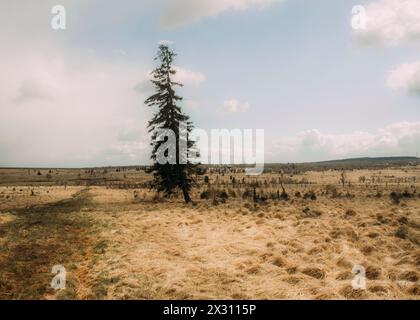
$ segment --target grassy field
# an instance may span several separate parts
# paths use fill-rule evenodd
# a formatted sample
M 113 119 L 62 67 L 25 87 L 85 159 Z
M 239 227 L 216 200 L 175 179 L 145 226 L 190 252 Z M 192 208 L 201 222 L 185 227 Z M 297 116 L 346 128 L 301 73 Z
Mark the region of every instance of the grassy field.
M 0 299 L 420 299 L 420 169 L 419 165 L 376 169 L 340 170 L 298 171 L 283 174 L 269 173 L 251 178 L 239 173 L 216 170 L 200 177 L 193 194 L 194 204 L 186 206 L 179 195 L 167 200 L 148 188 L 149 174 L 137 168 L 79 169 L 0 169 Z M 52 267 L 57 264 L 65 266 L 67 273 L 66 290 L 51 289 Z M 353 266 L 359 264 L 366 269 L 366 290 L 354 290 L 351 284 Z

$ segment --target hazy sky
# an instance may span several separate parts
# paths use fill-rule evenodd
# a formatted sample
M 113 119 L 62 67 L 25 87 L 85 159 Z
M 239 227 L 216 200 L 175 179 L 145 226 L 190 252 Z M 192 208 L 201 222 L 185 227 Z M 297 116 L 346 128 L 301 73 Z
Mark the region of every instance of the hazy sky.
M 179 80 L 186 85 L 180 92 L 185 98 L 183 106 L 197 127 L 207 129 L 216 128 L 265 129 L 265 156 L 267 162 L 298 162 L 362 156 L 415 155 L 420 148 L 420 0 L 310 0 L 216 0 L 104 1 L 74 0 L 12 1 L 0 0 L 0 166 L 63 166 L 126 165 L 146 163 L 149 157 L 146 124 L 152 112 L 142 103 L 150 93 L 148 74 L 155 66 L 154 58 L 159 41 L 168 40 L 179 55 L 176 63 Z M 51 9 L 56 3 L 66 7 L 66 30 L 52 30 L 51 25 Z M 351 28 L 352 7 L 359 4 L 365 7 L 367 15 L 366 29 L 356 31 Z

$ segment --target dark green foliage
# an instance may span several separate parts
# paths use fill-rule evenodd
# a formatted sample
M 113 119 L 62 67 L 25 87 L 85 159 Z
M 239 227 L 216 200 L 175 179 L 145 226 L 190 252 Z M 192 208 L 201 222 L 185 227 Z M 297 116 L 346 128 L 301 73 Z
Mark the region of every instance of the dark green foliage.
M 159 192 L 163 192 L 167 196 L 171 195 L 178 187 L 183 193 L 184 199 L 187 203 L 191 201 L 189 193 L 193 182 L 193 175 L 197 173 L 197 165 L 193 164 L 187 160 L 187 154 L 180 152 L 180 143 L 187 146 L 188 154 L 193 154 L 194 150 L 195 142 L 188 139 L 188 134 L 192 131 L 193 127 L 188 116 L 184 114 L 178 104 L 183 99 L 176 94 L 174 88 L 183 85 L 172 80 L 177 71 L 173 68 L 172 64 L 176 55 L 167 45 L 160 45 L 158 55 L 154 60 L 159 60 L 160 66 L 151 73 L 153 77 L 151 81 L 154 85 L 155 89 L 155 94 L 146 99 L 145 104 L 151 107 L 157 107 L 158 111 L 154 115 L 148 125 L 149 133 L 152 133 L 151 141 L 152 151 L 151 159 L 155 162 L 151 169 L 154 175 L 153 187 Z M 158 137 L 157 129 L 169 129 L 174 132 L 176 139 L 176 159 L 167 151 L 166 155 L 171 159 L 173 164 L 168 163 L 164 164 L 157 163 L 157 153 L 160 149 L 161 145 L 167 142 L 168 138 L 162 139 L 164 141 L 157 141 L 164 137 Z M 186 125 L 187 138 L 180 133 L 180 122 Z
M 289 196 L 286 192 L 284 189 L 280 195 L 280 199 L 282 200 L 286 200 L 285 201 L 289 200 Z
M 413 195 L 406 190 L 401 194 L 402 197 L 407 198 L 411 198 Z
M 315 200 L 317 199 L 317 197 L 314 191 L 310 191 L 306 193 L 305 193 L 303 197 L 304 199 L 308 199 Z
M 393 203 L 398 204 L 400 203 L 401 195 L 394 191 L 390 193 L 390 197 L 393 202 Z
M 223 203 L 225 203 L 229 196 L 228 195 L 226 191 L 224 190 L 220 191 L 217 194 L 217 198 Z
M 406 190 L 405 191 L 401 193 L 397 192 L 394 191 L 390 193 L 390 198 L 394 204 L 399 204 L 401 199 L 405 198 L 409 198 L 407 199 L 414 197 L 414 194 L 412 194 Z
M 211 191 L 210 190 L 206 190 L 200 193 L 200 198 L 203 199 L 210 199 L 211 195 Z

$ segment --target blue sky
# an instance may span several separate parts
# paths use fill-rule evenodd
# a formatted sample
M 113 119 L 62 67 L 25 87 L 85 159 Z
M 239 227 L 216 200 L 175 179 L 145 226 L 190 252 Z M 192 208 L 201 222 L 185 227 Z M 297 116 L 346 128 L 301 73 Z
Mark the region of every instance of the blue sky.
M 146 74 L 154 67 L 154 58 L 159 40 L 170 40 L 179 56 L 176 62 L 185 85 L 181 92 L 186 99 L 184 107 L 198 127 L 206 129 L 216 128 L 265 129 L 266 162 L 291 162 L 314 161 L 356 156 L 415 155 L 420 145 L 420 26 L 409 22 L 419 21 L 419 1 L 410 0 L 402 4 L 397 0 L 350 1 L 318 0 L 222 0 L 126 1 L 122 4 L 116 1 L 61 1 L 66 9 L 66 30 L 57 31 L 50 28 L 52 1 L 45 1 L 41 5 L 21 0 L 8 4 L 1 0 L 0 23 L 3 49 L 0 53 L 2 68 L 11 71 L 0 76 L 0 107 L 4 116 L 0 122 L 0 166 L 76 166 L 132 164 L 148 162 L 148 137 L 145 131 L 145 125 L 150 113 L 142 103 L 149 93 Z M 367 27 L 359 32 L 351 28 L 352 7 L 359 4 L 365 5 L 368 22 Z

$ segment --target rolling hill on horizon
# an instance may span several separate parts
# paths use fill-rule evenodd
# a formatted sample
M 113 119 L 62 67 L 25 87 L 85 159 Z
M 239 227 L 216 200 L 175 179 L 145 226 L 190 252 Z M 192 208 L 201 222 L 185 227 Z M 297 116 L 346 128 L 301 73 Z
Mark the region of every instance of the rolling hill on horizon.
M 295 166 L 301 169 L 309 167 L 318 167 L 324 169 L 328 167 L 334 168 L 339 167 L 353 168 L 360 167 L 377 167 L 396 166 L 415 165 L 420 164 L 420 158 L 413 156 L 392 156 L 388 157 L 366 157 L 350 158 L 321 161 L 308 162 L 272 163 L 265 163 L 265 168 L 274 168 L 286 166 Z M 0 166 L 0 168 L 6 169 L 10 168 L 11 169 L 84 169 L 91 168 L 89 169 L 102 168 L 142 168 L 150 166 L 148 165 L 143 164 L 139 165 L 117 166 L 103 166 L 97 167 L 98 166 L 87 167 L 68 167 L 64 168 L 56 167 L 14 167 Z M 211 167 L 220 165 L 209 165 L 205 165 Z M 246 165 L 232 165 L 241 167 Z M 226 166 L 232 166 L 231 164 Z

